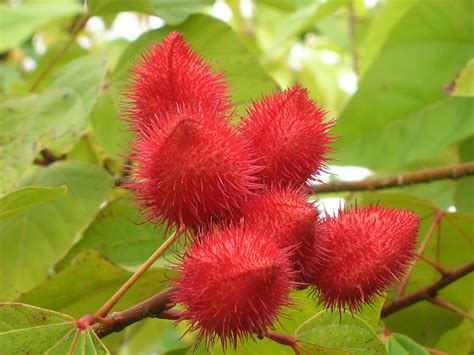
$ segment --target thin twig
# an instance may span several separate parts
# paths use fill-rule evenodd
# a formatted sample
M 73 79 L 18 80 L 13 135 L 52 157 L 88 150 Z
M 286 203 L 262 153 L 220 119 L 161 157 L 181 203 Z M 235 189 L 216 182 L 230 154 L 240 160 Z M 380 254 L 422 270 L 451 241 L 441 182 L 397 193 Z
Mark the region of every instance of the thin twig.
M 448 353 L 441 351 L 428 347 L 424 347 L 426 351 L 427 350 L 430 354 L 437 355 L 449 355 Z
M 348 6 L 349 25 L 352 54 L 353 66 L 356 75 L 358 75 L 360 71 L 359 70 L 359 57 L 357 51 L 357 37 L 356 32 L 357 20 L 353 2 L 350 2 Z
M 381 316 L 385 317 L 395 312 L 412 305 L 420 301 L 429 299 L 436 296 L 436 293 L 440 290 L 459 279 L 474 271 L 474 261 L 473 261 L 453 271 L 449 271 L 437 281 L 414 293 L 394 300 L 386 305 L 382 309 Z
M 474 321 L 474 316 L 469 313 L 466 311 L 448 302 L 437 297 L 432 297 L 428 299 L 428 301 L 440 307 L 445 308 L 454 312 L 461 315 L 462 316 L 471 320 L 472 321 Z
M 426 257 L 425 257 L 422 255 L 418 254 L 417 257 L 418 259 L 423 261 L 430 265 L 431 266 L 438 272 L 442 275 L 446 275 L 448 273 L 442 266 L 435 262 L 434 262 Z
M 183 312 L 172 309 L 168 309 L 166 310 L 165 310 L 156 315 L 156 318 L 172 320 L 178 320 L 183 318 Z
M 105 317 L 110 311 L 114 306 L 122 297 L 133 285 L 152 265 L 178 238 L 182 230 L 178 228 L 149 258 L 121 287 L 95 314 L 96 317 Z
M 340 192 L 347 191 L 359 191 L 376 190 L 408 186 L 413 184 L 424 183 L 446 179 L 458 179 L 465 176 L 474 175 L 474 162 L 467 162 L 444 167 L 418 170 L 413 172 L 403 173 L 397 175 L 378 178 L 372 178 L 354 182 L 350 181 L 337 181 L 330 183 L 311 186 L 311 190 L 318 193 Z
M 436 228 L 440 222 L 443 216 L 442 212 L 438 210 L 429 229 L 426 234 L 421 245 L 420 246 L 417 252 L 417 255 L 422 255 L 434 232 Z M 402 297 L 405 291 L 408 284 L 409 278 L 416 264 L 417 260 L 416 258 L 408 268 L 408 269 L 404 276 L 398 289 L 395 298 L 399 298 Z
M 82 30 L 85 26 L 90 17 L 86 15 L 82 20 L 77 23 L 76 29 L 72 32 L 70 37 L 61 50 L 57 54 L 48 64 L 40 74 L 32 85 L 30 89 L 31 92 L 35 92 L 39 85 L 42 81 L 56 64 L 59 60 L 66 52 L 74 42 Z

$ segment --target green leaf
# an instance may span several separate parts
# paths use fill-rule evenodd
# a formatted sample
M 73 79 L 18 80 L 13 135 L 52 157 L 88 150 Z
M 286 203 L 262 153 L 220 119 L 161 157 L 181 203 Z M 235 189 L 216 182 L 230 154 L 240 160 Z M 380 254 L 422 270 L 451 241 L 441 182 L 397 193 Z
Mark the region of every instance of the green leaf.
M 120 155 L 127 153 L 127 147 L 132 135 L 127 129 L 126 125 L 123 120 L 120 119 L 119 105 L 120 95 L 119 95 L 108 90 L 103 92 L 91 113 L 91 123 L 96 137 L 99 142 L 106 153 L 110 158 L 121 162 L 123 159 Z
M 169 24 L 177 24 L 193 13 L 199 12 L 203 7 L 212 5 L 215 0 L 182 0 L 178 1 L 172 0 L 137 0 L 133 1 L 123 0 L 91 0 L 89 3 L 90 12 L 95 15 L 99 15 L 122 12 L 123 11 L 132 11 L 141 12 L 153 15 L 159 16 Z
M 334 135 L 342 137 L 337 144 L 335 157 L 344 164 L 364 166 L 373 169 L 395 168 L 416 161 L 436 156 L 452 143 L 470 135 L 474 132 L 473 98 L 450 97 L 444 92 L 444 88 L 457 74 L 467 61 L 474 56 L 474 42 L 469 29 L 472 25 L 469 0 L 460 0 L 454 6 L 443 0 L 421 1 L 417 0 L 399 19 L 381 48 L 378 56 L 368 70 L 362 81 L 358 90 L 346 107 L 336 125 Z M 438 53 L 450 53 L 450 56 L 439 56 Z
M 360 74 L 362 78 L 375 59 L 377 58 L 385 43 L 389 38 L 392 31 L 398 24 L 404 15 L 415 5 L 418 0 L 387 0 L 383 5 L 382 10 L 377 13 L 362 46 L 360 50 L 361 56 Z
M 84 251 L 76 256 L 67 267 L 47 281 L 20 297 L 19 302 L 26 303 L 58 311 L 77 317 L 95 312 L 101 306 L 128 280 L 132 273 L 113 264 L 104 258 L 97 251 Z M 167 280 L 172 274 L 161 269 L 152 269 L 146 272 L 135 285 L 127 292 L 114 309 L 119 310 L 129 307 L 142 301 L 166 288 L 168 284 Z
M 65 259 L 62 263 L 67 262 L 77 253 L 84 250 L 93 249 L 97 250 L 103 255 L 115 263 L 127 267 L 132 267 L 142 264 L 161 244 L 165 239 L 165 228 L 160 228 L 148 223 L 134 205 L 132 194 L 125 194 L 125 195 L 113 201 L 102 210 L 84 234 L 84 236 L 71 250 Z M 173 256 L 168 254 L 169 258 Z
M 97 100 L 98 93 L 102 87 L 105 77 L 105 72 L 107 61 L 106 56 L 102 54 L 91 54 L 93 55 L 84 56 L 67 64 L 58 71 L 51 80 L 48 89 L 55 88 L 70 88 L 77 92 L 83 101 L 84 109 L 88 114 Z
M 430 353 L 423 347 L 408 337 L 401 334 L 393 333 L 387 338 L 388 346 L 388 355 L 429 355 Z
M 100 154 L 96 151 L 96 147 L 94 145 L 91 141 L 91 137 L 87 136 L 83 136 L 72 149 L 68 152 L 67 156 L 67 160 L 72 161 L 80 161 L 88 163 L 95 165 L 102 165 L 102 161 L 100 158 Z M 101 149 L 98 146 L 97 149 Z
M 194 350 L 194 338 L 190 333 L 185 334 L 186 326 L 185 322 L 177 325 L 174 322 L 164 321 L 157 319 L 147 319 L 139 323 L 126 329 L 126 340 L 120 348 L 120 354 L 150 354 L 154 353 L 161 354 L 178 355 L 185 354 L 190 350 Z
M 130 67 L 140 56 L 150 42 L 159 42 L 171 31 L 178 31 L 183 33 L 187 41 L 192 45 L 193 49 L 203 55 L 205 59 L 210 60 L 214 69 L 224 71 L 233 91 L 233 100 L 236 105 L 243 105 L 249 103 L 251 99 L 258 99 L 262 94 L 274 91 L 278 86 L 259 64 L 257 58 L 246 48 L 228 25 L 212 17 L 201 15 L 193 15 L 181 25 L 174 27 L 166 27 L 158 30 L 154 30 L 146 33 L 132 44 L 124 53 L 119 62 L 113 78 L 116 86 L 120 84 L 127 79 Z
M 282 46 L 290 39 L 297 36 L 310 26 L 312 26 L 320 20 L 334 12 L 340 7 L 349 3 L 349 0 L 333 0 L 324 3 L 314 2 L 303 8 L 299 9 L 289 16 L 287 18 L 287 22 L 280 26 L 280 30 L 276 35 L 271 45 L 269 50 L 262 61 L 269 61 Z
M 455 193 L 454 198 L 454 203 L 456 208 L 460 211 L 470 213 L 474 213 L 474 177 L 465 177 L 458 181 L 457 184 Z
M 434 347 L 438 350 L 445 351 L 452 354 L 471 354 L 474 349 L 474 341 L 472 336 L 473 332 L 473 325 L 472 321 L 468 319 L 464 319 L 458 326 L 452 329 L 445 332 L 440 338 Z
M 23 184 L 28 185 L 35 185 L 55 187 L 66 185 L 68 190 L 65 195 L 26 210 L 0 223 L 0 258 L 3 268 L 10 271 L 0 273 L 0 300 L 14 300 L 22 293 L 28 291 L 46 279 L 49 269 L 64 256 L 71 247 L 80 237 L 82 233 L 93 219 L 102 204 L 108 197 L 112 183 L 111 177 L 104 171 L 96 167 L 76 162 L 60 162 L 40 170 Z
M 40 354 L 44 353 L 63 354 L 67 353 L 74 354 L 109 354 L 109 352 L 91 329 L 81 331 L 76 327 L 74 318 L 64 314 L 20 303 L 0 303 L 0 310 L 0 353 L 9 354 L 25 353 L 26 354 Z
M 153 8 L 154 14 L 162 18 L 169 24 L 176 24 L 182 21 L 190 15 L 197 12 L 201 10 L 206 6 L 211 6 L 214 2 L 214 0 L 184 0 L 176 1 L 150 0 Z
M 474 59 L 471 59 L 460 72 L 456 78 L 448 88 L 448 90 L 451 96 L 472 97 L 474 96 Z
M 297 329 L 295 334 L 298 342 L 313 344 L 324 348 L 333 350 L 346 351 L 352 354 L 386 354 L 387 352 L 384 345 L 370 325 L 357 315 L 344 314 L 340 315 L 336 312 L 331 312 L 326 310 L 319 313 L 305 322 Z
M 90 0 L 88 3 L 88 8 L 90 13 L 98 16 L 108 14 L 113 14 L 118 13 L 124 11 L 133 11 L 146 13 L 153 14 L 153 9 L 150 0 L 137 0 L 133 1 L 123 0 Z
M 31 164 L 38 151 L 46 147 L 59 155 L 71 149 L 86 129 L 90 110 L 94 104 L 105 77 L 105 61 L 102 55 L 90 55 L 71 62 L 58 71 L 51 81 L 50 86 L 41 94 L 3 101 L 0 105 L 0 115 L 3 119 L 0 123 L 0 168 L 3 173 L 0 179 L 0 193 L 7 191 L 19 181 L 27 167 Z
M 8 49 L 19 45 L 36 31 L 40 27 L 46 24 L 56 18 L 74 15 L 82 12 L 82 7 L 79 2 L 72 0 L 49 0 L 51 1 L 40 3 L 28 3 L 18 6 L 6 5 L 0 4 L 0 12 L 2 15 L 2 20 L 0 23 L 0 33 L 3 33 L 0 37 L 0 53 Z
M 456 189 L 454 197 L 454 204 L 457 209 L 463 212 L 474 213 L 474 177 L 465 177 L 459 180 L 456 184 Z M 474 161 L 474 136 L 472 136 L 460 143 L 458 149 L 460 160 L 462 162 L 470 162 Z
M 28 209 L 40 204 L 46 202 L 64 194 L 68 191 L 66 186 L 55 188 L 36 186 L 31 186 L 16 190 L 4 196 L 0 200 L 0 221 L 4 220 L 23 212 Z

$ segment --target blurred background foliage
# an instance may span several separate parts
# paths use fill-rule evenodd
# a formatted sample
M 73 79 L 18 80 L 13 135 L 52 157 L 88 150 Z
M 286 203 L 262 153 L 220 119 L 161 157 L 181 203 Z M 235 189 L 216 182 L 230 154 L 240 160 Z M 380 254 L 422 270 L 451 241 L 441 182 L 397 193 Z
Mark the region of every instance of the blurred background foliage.
M 77 317 L 95 311 L 162 242 L 164 231 L 145 223 L 131 203 L 131 195 L 113 184 L 123 179 L 123 163 L 130 136 L 120 118 L 122 97 L 131 66 L 150 42 L 161 40 L 169 31 L 178 30 L 215 68 L 225 71 L 239 115 L 252 100 L 299 82 L 308 89 L 312 98 L 337 120 L 334 133 L 338 138 L 329 174 L 319 177 L 323 180 L 354 180 L 474 160 L 474 2 L 470 0 L 117 0 L 20 0 L 0 1 L 0 6 L 0 301 L 20 301 Z M 295 295 L 301 299 L 299 311 L 291 311 L 278 328 L 306 343 L 308 353 L 361 353 L 426 354 L 428 347 L 452 354 L 469 354 L 473 349 L 472 322 L 455 313 L 424 301 L 381 320 L 379 315 L 383 300 L 355 317 L 322 312 L 302 290 Z M 474 177 L 457 180 L 445 180 L 374 193 L 337 193 L 318 196 L 320 207 L 330 211 L 354 200 L 414 209 L 423 219 L 420 242 L 438 209 L 446 213 L 436 238 L 429 242 L 425 254 L 449 270 L 473 259 L 474 246 Z M 147 320 L 103 340 L 111 352 L 123 354 L 152 353 L 182 354 L 193 351 L 193 334 L 182 335 L 186 327 L 162 320 Z M 116 308 L 121 309 L 136 303 L 166 287 L 175 255 L 172 251 L 134 287 Z M 473 314 L 474 279 L 471 275 L 441 291 L 442 298 Z M 292 351 L 265 339 L 243 345 L 236 354 L 284 354 Z M 439 278 L 428 265 L 418 262 L 408 287 L 409 293 Z M 218 346 L 212 353 L 222 353 Z

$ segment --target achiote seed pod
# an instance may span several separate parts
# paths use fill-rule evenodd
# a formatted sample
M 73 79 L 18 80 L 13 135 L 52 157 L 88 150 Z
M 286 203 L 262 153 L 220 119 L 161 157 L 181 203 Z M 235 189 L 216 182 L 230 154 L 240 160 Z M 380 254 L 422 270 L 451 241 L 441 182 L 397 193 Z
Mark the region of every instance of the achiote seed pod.
M 324 122 L 325 112 L 321 109 L 309 98 L 308 93 L 305 89 L 298 85 L 280 93 L 276 93 L 257 102 L 247 111 L 247 116 L 241 124 L 240 129 L 241 135 L 247 142 L 257 160 L 264 168 L 259 175 L 263 183 L 299 187 L 308 179 L 323 171 L 327 160 L 326 154 L 330 152 L 329 144 L 333 141 L 328 132 L 333 122 Z
M 291 259 L 293 269 L 295 270 L 296 281 L 303 282 L 302 276 L 306 261 L 309 257 L 309 247 L 318 228 L 318 211 L 315 206 L 307 201 L 307 196 L 300 190 L 288 187 L 284 188 L 275 186 L 260 194 L 254 196 L 242 205 L 240 209 L 240 216 L 243 223 L 247 226 L 251 226 L 273 235 L 280 246 L 284 248 L 291 248 L 293 251 Z
M 131 158 L 135 163 L 131 168 L 131 181 L 127 186 L 134 190 L 138 198 L 138 204 L 152 222 L 174 224 L 187 228 L 199 226 L 217 220 L 239 205 L 243 198 L 258 187 L 254 176 L 258 168 L 254 164 L 246 148 L 224 121 L 209 119 L 206 112 L 196 108 L 179 110 L 174 113 L 163 116 L 160 123 L 154 124 L 133 142 L 133 154 Z
M 289 305 L 289 292 L 293 285 L 292 280 L 293 276 L 287 250 L 280 248 L 272 236 L 259 230 L 241 226 L 212 231 L 208 234 L 200 237 L 186 254 L 179 268 L 180 277 L 175 281 L 175 291 L 172 298 L 174 302 L 183 304 L 185 310 L 181 318 L 190 321 L 190 329 L 199 331 L 198 342 L 205 338 L 208 349 L 219 338 L 224 348 L 229 344 L 235 348 L 238 342 L 246 338 L 265 334 L 275 321 L 282 307 Z
M 312 264 L 308 278 L 311 283 L 316 286 L 320 302 L 329 308 L 348 309 L 353 312 L 359 310 L 363 303 L 371 303 L 375 297 L 382 294 L 401 277 L 408 264 L 413 258 L 419 226 L 419 218 L 415 213 L 407 210 L 398 210 L 376 206 L 367 208 L 355 206 L 355 209 L 346 209 L 339 211 L 337 217 L 327 218 L 322 225 L 322 233 L 314 238 L 313 251 L 317 262 Z
M 192 107 L 203 112 L 205 117 L 219 120 L 228 119 L 228 112 L 231 108 L 230 97 L 230 90 L 222 72 L 213 72 L 209 64 L 197 53 L 193 51 L 180 33 L 172 32 L 160 43 L 151 45 L 142 57 L 133 68 L 134 75 L 126 95 L 128 99 L 128 116 L 132 129 L 140 131 L 151 123 L 156 122 L 167 116 L 169 112 Z

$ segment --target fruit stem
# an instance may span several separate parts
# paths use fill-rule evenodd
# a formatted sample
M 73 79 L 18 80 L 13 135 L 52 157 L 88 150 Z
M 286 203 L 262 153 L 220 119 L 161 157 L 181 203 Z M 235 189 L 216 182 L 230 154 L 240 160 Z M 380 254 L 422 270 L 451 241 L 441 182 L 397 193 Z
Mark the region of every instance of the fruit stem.
M 422 289 L 410 295 L 404 296 L 398 299 L 395 299 L 391 302 L 387 304 L 382 308 L 381 317 L 386 317 L 402 309 L 421 301 L 435 296 L 437 292 L 461 278 L 469 274 L 474 271 L 474 261 L 472 261 L 455 270 L 449 271 L 437 281 Z
M 440 265 L 438 263 L 434 262 L 423 255 L 417 254 L 416 257 L 421 260 L 425 262 L 431 266 L 443 276 L 447 274 L 448 272 Z
M 474 316 L 469 313 L 466 311 L 448 302 L 437 297 L 432 297 L 428 299 L 429 302 L 443 308 L 445 308 L 454 312 L 472 321 L 474 321 Z
M 152 265 L 178 238 L 181 233 L 182 229 L 178 228 L 148 259 L 119 289 L 96 313 L 95 316 L 101 318 L 107 317 L 106 316 L 115 305 L 123 296 L 135 283 Z
M 266 337 L 270 339 L 283 345 L 286 345 L 291 347 L 296 355 L 300 355 L 300 353 L 297 342 L 295 337 L 280 333 L 270 332 L 266 333 Z

